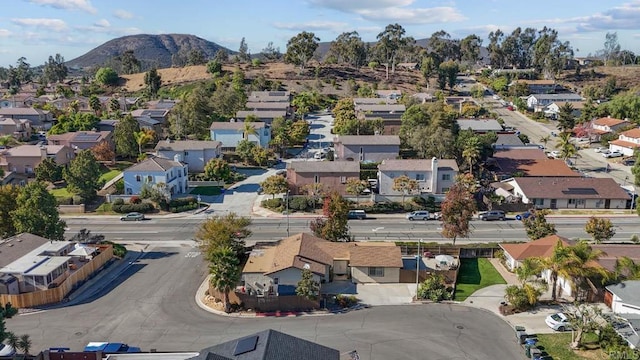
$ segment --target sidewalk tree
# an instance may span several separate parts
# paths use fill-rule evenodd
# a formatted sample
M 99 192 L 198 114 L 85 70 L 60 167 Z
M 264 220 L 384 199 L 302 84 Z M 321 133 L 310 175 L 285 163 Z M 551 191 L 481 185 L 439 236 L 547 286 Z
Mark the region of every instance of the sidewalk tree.
M 57 208 L 57 202 L 55 198 L 47 189 L 43 182 L 34 181 L 21 188 L 16 200 L 17 205 L 16 209 L 10 212 L 11 218 L 12 219 L 17 233 L 27 232 L 53 240 L 64 240 L 65 222 L 60 220 Z
M 414 179 L 412 179 L 405 175 L 404 175 L 394 178 L 393 185 L 392 189 L 401 193 L 402 195 L 402 204 L 404 205 L 405 200 L 405 196 L 412 194 L 419 189 L 419 183 Z
M 46 157 L 35 169 L 36 180 L 41 181 L 53 183 L 57 182 L 62 180 L 62 170 L 63 168 L 56 163 L 54 158 Z
M 138 123 L 129 113 L 117 123 L 114 132 L 114 141 L 117 155 L 130 158 L 136 157 L 139 153 L 137 142 L 133 135 L 141 130 Z
M 348 194 L 356 196 L 356 207 L 359 203 L 359 197 L 364 190 L 368 189 L 368 185 L 367 181 L 356 178 L 348 178 L 346 184 L 346 189 L 345 189 Z
M 530 240 L 536 240 L 547 236 L 556 234 L 557 232 L 554 224 L 547 221 L 545 216 L 549 212 L 546 210 L 531 210 L 532 215 L 522 220 L 524 226 L 527 234 Z
M 585 226 L 585 232 L 591 235 L 595 243 L 598 244 L 604 241 L 608 241 L 614 236 L 616 232 L 612 223 L 610 219 L 604 218 L 599 218 L 592 216 L 588 221 Z
M 230 167 L 228 163 L 224 160 L 220 158 L 216 158 L 208 161 L 204 168 L 204 174 L 206 179 L 210 181 L 220 181 L 224 182 L 228 181 L 231 177 L 232 172 Z
M 99 164 L 89 149 L 80 151 L 70 163 L 68 167 L 64 169 L 63 176 L 67 184 L 69 192 L 79 196 L 85 201 L 93 199 L 96 195 L 96 193 L 103 185 L 100 180 L 101 173 Z
M 228 215 L 211 217 L 204 221 L 196 231 L 195 239 L 197 240 L 201 249 L 207 258 L 210 258 L 212 253 L 218 249 L 229 246 L 233 249 L 237 257 L 244 258 L 245 254 L 245 238 L 251 235 L 251 231 L 247 228 L 251 225 L 251 220 L 247 217 L 241 217 L 234 213 L 229 213 Z
M 21 187 L 9 184 L 0 186 L 0 238 L 5 238 L 14 235 L 16 231 L 13 221 L 10 214 L 18 207 L 17 199 L 21 191 Z
M 240 278 L 239 259 L 233 248 L 229 246 L 225 246 L 214 249 L 209 255 L 208 259 L 210 263 L 209 268 L 211 276 L 210 280 L 212 287 L 223 294 L 224 311 L 229 314 L 230 310 L 230 305 L 229 292 L 234 290 Z
M 571 337 L 573 338 L 571 345 L 571 349 L 579 349 L 582 345 L 582 341 L 584 333 L 595 333 L 601 330 L 602 326 L 599 320 L 601 319 L 602 311 L 600 308 L 593 304 L 576 303 L 570 306 L 565 306 L 563 309 L 563 313 L 567 316 L 571 328 L 575 335 Z
M 314 210 L 316 208 L 316 204 L 326 193 L 326 191 L 323 183 L 310 183 L 302 186 L 301 191 L 307 195 L 312 201 L 312 206 Z
M 325 218 L 318 218 L 310 223 L 310 228 L 316 236 L 333 242 L 342 241 L 350 241 L 351 238 L 349 232 L 348 220 L 349 204 L 343 197 L 336 192 L 332 192 L 325 200 L 324 203 L 323 211 Z
M 301 275 L 301 280 L 297 284 L 296 291 L 296 295 L 303 297 L 309 300 L 316 300 L 319 294 L 320 284 L 313 278 L 313 274 L 310 269 L 304 268 Z
M 470 226 L 470 222 L 476 210 L 476 203 L 474 197 L 473 188 L 468 186 L 469 177 L 473 179 L 468 173 L 458 178 L 456 182 L 449 190 L 446 194 L 445 198 L 441 205 L 442 225 L 442 235 L 453 240 L 454 246 L 457 237 L 468 237 L 471 232 Z
M 264 193 L 271 195 L 274 199 L 276 194 L 286 193 L 288 189 L 288 183 L 285 177 L 278 175 L 272 175 L 259 184 L 262 188 Z

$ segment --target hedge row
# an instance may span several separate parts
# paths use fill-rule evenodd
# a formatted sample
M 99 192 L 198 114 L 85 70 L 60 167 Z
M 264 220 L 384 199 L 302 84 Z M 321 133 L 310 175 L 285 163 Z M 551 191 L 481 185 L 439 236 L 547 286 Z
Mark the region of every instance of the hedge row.
M 199 205 L 198 203 L 193 203 L 189 204 L 175 207 L 170 207 L 169 210 L 170 212 L 175 213 L 187 211 L 197 209 Z
M 112 205 L 112 209 L 114 212 L 121 213 L 137 212 L 142 213 L 147 213 L 152 211 L 155 209 L 152 203 L 145 202 L 138 204 L 116 204 L 115 201 Z

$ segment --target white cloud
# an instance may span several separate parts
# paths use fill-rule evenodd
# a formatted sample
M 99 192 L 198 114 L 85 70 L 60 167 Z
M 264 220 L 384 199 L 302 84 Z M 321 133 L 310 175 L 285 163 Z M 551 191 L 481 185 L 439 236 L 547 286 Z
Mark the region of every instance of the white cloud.
M 320 21 L 309 21 L 311 22 L 299 23 L 275 23 L 274 27 L 278 29 L 290 30 L 299 31 L 342 31 L 348 27 L 348 24 L 340 22 Z
M 366 20 L 378 22 L 399 22 L 405 24 L 425 24 L 455 22 L 462 21 L 466 19 L 455 7 L 451 6 L 427 7 L 412 7 L 414 0 L 310 0 L 312 5 L 348 13 L 357 14 Z
M 92 14 L 96 14 L 97 10 L 92 6 L 89 0 L 27 0 L 32 3 L 49 6 L 59 9 L 72 10 L 79 10 L 87 12 Z
M 73 28 L 82 32 L 86 32 L 106 34 L 113 36 L 122 36 L 127 35 L 138 34 L 142 33 L 142 30 L 136 27 L 112 27 L 108 22 L 104 23 L 100 21 L 92 25 L 88 26 L 77 26 Z
M 565 24 L 569 32 L 594 32 L 624 30 L 636 30 L 640 28 L 640 1 L 636 0 L 635 1 L 626 3 L 589 16 L 562 18 L 547 19 L 530 21 L 531 24 Z
M 6 29 L 0 29 L 0 37 L 8 37 L 12 35 L 12 32 Z
M 94 23 L 94 26 L 98 27 L 107 28 L 111 26 L 111 25 L 108 20 L 104 19 L 101 19 Z
M 113 13 L 113 14 L 116 18 L 123 19 L 130 19 L 134 17 L 133 13 L 130 12 L 122 9 L 116 9 Z
M 41 28 L 53 31 L 60 32 L 65 31 L 68 29 L 67 25 L 64 21 L 60 19 L 44 18 L 15 18 L 10 20 L 15 24 L 20 26 Z

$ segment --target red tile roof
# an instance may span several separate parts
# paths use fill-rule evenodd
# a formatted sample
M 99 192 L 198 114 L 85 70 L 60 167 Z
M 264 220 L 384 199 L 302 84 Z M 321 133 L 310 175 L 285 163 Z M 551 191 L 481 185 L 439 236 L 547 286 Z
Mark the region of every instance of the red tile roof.
M 628 123 L 628 121 L 620 119 L 608 117 L 605 117 L 597 119 L 592 122 L 596 125 L 604 126 L 608 126 L 610 127 L 625 123 Z
M 621 133 L 621 135 L 623 135 L 632 138 L 640 138 L 640 128 L 635 128 Z
M 565 246 L 573 245 L 575 242 L 563 237 L 556 235 L 551 235 L 546 237 L 526 243 L 510 244 L 500 244 L 500 247 L 514 259 L 520 261 L 532 257 L 547 257 L 551 256 L 553 249 L 560 240 Z

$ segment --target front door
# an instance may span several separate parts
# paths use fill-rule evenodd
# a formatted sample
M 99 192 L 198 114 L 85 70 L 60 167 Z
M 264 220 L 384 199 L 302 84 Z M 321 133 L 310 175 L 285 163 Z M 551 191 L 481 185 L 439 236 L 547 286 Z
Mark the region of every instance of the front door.
M 556 209 L 557 207 L 557 199 L 551 199 L 550 202 L 550 208 L 552 209 Z
M 611 203 L 610 205 L 611 200 L 610 199 L 606 199 L 605 202 L 605 209 L 610 209 Z

